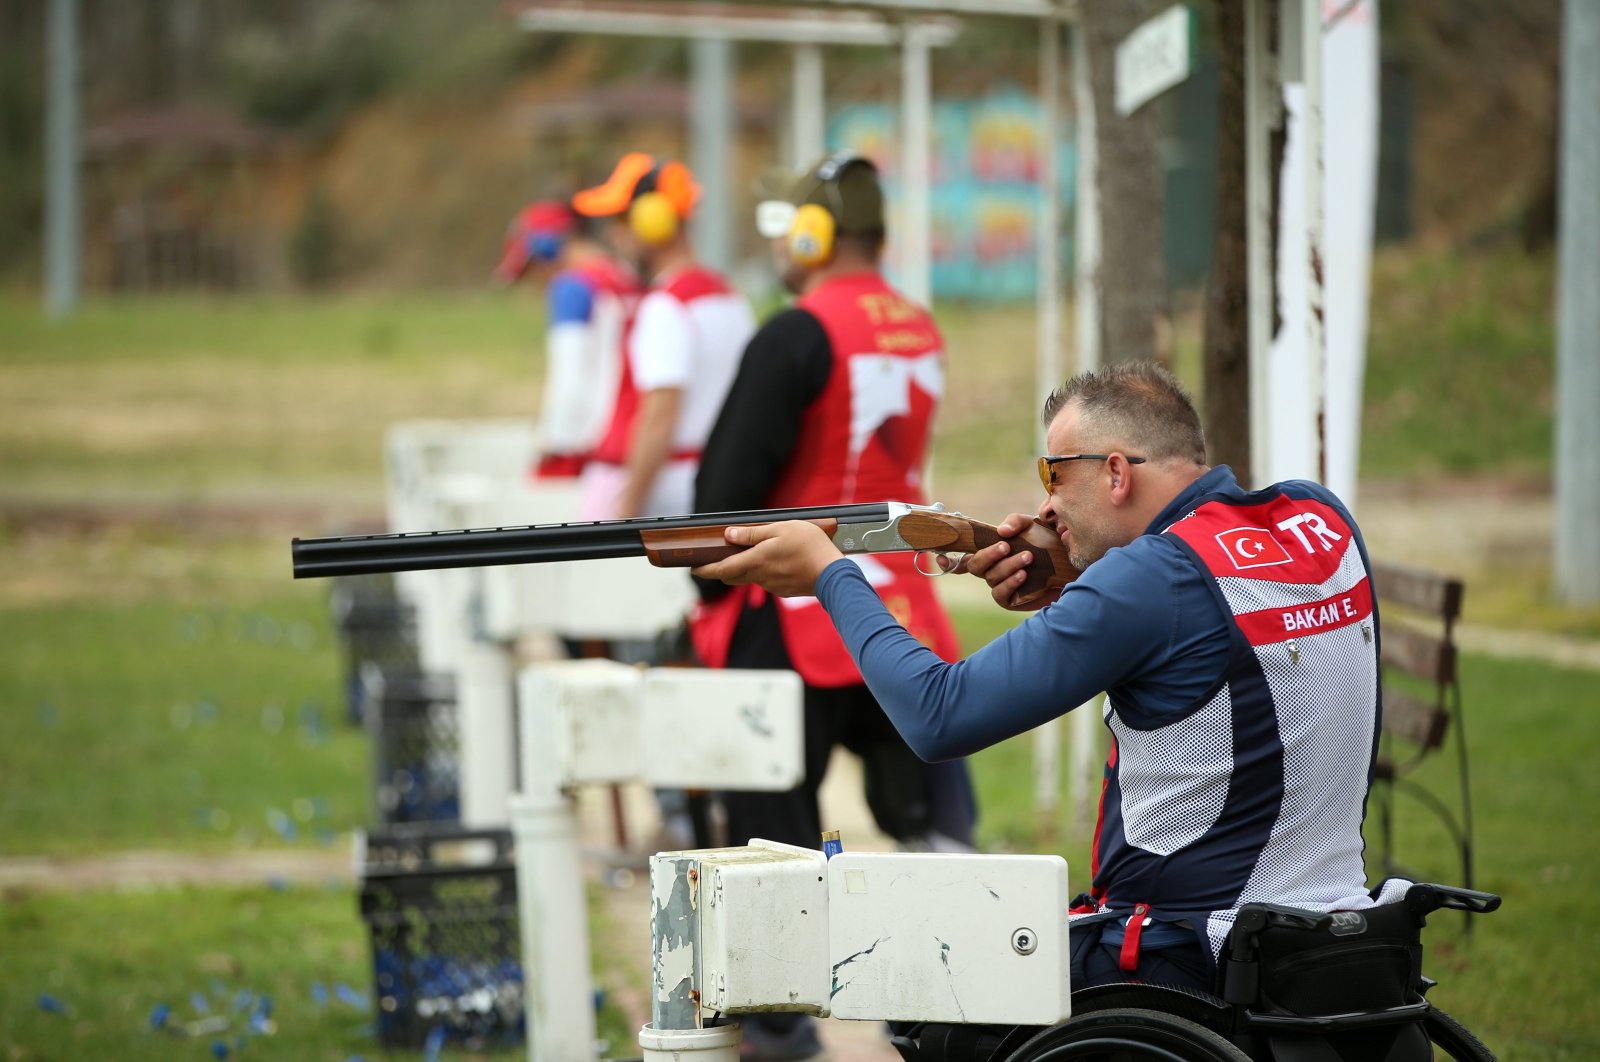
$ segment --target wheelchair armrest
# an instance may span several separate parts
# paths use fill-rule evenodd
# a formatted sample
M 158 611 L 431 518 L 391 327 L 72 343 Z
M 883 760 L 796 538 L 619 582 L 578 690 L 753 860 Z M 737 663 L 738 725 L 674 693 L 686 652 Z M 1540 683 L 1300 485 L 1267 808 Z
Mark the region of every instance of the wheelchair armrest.
M 1501 905 L 1501 897 L 1494 894 L 1445 885 L 1419 883 L 1409 887 L 1403 900 L 1411 911 L 1419 915 L 1425 915 L 1440 909 L 1457 910 L 1475 914 L 1491 913 Z
M 1246 1027 L 1261 1030 L 1325 1035 L 1329 1033 L 1379 1027 L 1423 1020 L 1432 1008 L 1426 1001 L 1368 1012 L 1315 1016 L 1265 1014 L 1250 1010 L 1245 1013 Z
M 1308 930 L 1316 929 L 1330 919 L 1332 913 L 1313 911 L 1279 904 L 1261 903 L 1251 903 L 1243 906 L 1236 912 L 1235 927 L 1249 934 L 1257 933 L 1270 926 L 1283 926 Z

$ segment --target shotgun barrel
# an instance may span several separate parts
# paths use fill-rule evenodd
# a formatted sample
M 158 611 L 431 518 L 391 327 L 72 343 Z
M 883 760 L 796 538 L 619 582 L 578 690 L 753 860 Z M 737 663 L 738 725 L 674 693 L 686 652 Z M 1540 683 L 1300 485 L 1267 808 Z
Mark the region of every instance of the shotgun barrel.
M 438 569 L 646 556 L 648 537 L 693 529 L 794 520 L 856 524 L 888 523 L 892 518 L 891 507 L 905 509 L 900 503 L 874 503 L 570 523 L 296 539 L 292 543 L 293 574 L 296 579 Z

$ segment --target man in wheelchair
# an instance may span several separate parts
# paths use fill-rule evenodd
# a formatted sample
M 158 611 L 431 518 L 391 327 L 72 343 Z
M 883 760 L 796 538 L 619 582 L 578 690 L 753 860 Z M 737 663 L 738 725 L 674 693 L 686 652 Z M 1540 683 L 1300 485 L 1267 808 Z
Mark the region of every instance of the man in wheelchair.
M 1394 985 L 1372 997 L 1399 1000 L 1406 925 L 1389 911 L 1406 896 L 1407 882 L 1391 881 L 1368 893 L 1361 830 L 1381 726 L 1377 612 L 1367 552 L 1354 519 L 1340 500 L 1318 483 L 1294 480 L 1247 492 L 1227 466 L 1209 467 L 1200 422 L 1189 395 L 1168 372 L 1150 363 L 1127 363 L 1076 375 L 1053 393 L 1042 410 L 1050 452 L 1036 462 L 1046 496 L 1035 517 L 1014 514 L 1001 525 L 1002 541 L 967 558 L 965 569 L 986 580 L 1001 607 L 1038 611 L 963 662 L 947 663 L 904 631 L 858 567 L 815 525 L 796 522 L 728 529 L 729 542 L 752 547 L 694 573 L 704 577 L 758 583 L 779 596 L 817 595 L 874 694 L 911 748 L 930 761 L 966 755 L 1046 722 L 1106 692 L 1104 720 L 1112 735 L 1091 862 L 1092 889 L 1073 910 L 1074 986 L 1164 983 L 1208 998 L 1231 960 L 1230 931 L 1250 905 L 1275 904 L 1333 918 L 1325 929 L 1332 938 L 1363 922 Z M 1057 531 L 1078 574 L 1053 600 L 1016 600 L 1033 555 L 1016 536 L 1036 519 Z M 1293 966 L 1278 957 L 1277 921 L 1253 934 L 1263 971 Z M 1366 981 L 1347 970 L 1332 980 Z

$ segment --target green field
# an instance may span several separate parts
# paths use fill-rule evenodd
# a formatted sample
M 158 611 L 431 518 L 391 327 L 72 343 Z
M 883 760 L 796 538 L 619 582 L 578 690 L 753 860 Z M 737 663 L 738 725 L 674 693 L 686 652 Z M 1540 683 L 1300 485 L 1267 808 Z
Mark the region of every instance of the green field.
M 383 428 L 399 418 L 523 416 L 537 404 L 536 313 L 526 297 L 429 295 L 352 297 L 326 301 L 174 299 L 94 303 L 64 324 L 44 323 L 33 303 L 0 298 L 0 556 L 0 860 L 173 850 L 206 861 L 276 851 L 337 857 L 371 815 L 370 741 L 348 722 L 324 587 L 288 579 L 287 537 L 379 512 Z M 0 893 L 0 1037 L 5 1059 L 207 1059 L 219 1039 L 241 1058 L 379 1058 L 369 1010 L 337 998 L 319 1003 L 312 985 L 371 993 L 366 937 L 349 884 L 262 882 L 126 891 L 111 872 L 77 892 L 19 884 Z M 1440 918 L 1431 951 L 1438 1000 L 1512 1059 L 1600 1058 L 1600 1037 L 1585 1016 L 1600 966 L 1591 956 L 1587 885 L 1600 876 L 1600 853 L 1583 816 L 1600 804 L 1600 734 L 1582 709 L 1594 704 L 1594 674 L 1469 654 L 1462 666 L 1478 816 L 1479 886 L 1505 894 L 1506 907 L 1464 938 L 1457 919 Z M 1538 478 L 1548 474 L 1549 388 L 1548 264 L 1388 257 L 1377 266 L 1366 454 L 1374 475 Z M 1030 496 L 1032 321 L 1025 311 L 950 310 L 951 383 L 936 456 L 942 496 L 996 506 Z M 1030 741 L 1019 738 L 975 758 L 986 847 L 1061 851 L 1080 882 L 1088 840 L 1069 831 L 1041 836 L 1032 808 Z M 1593 618 L 1542 599 L 1549 561 L 1534 557 L 1517 577 L 1469 583 L 1469 619 L 1574 632 L 1592 630 Z M 193 1037 L 148 1028 L 152 1008 L 167 1003 L 179 1026 L 227 1011 L 242 993 L 274 998 L 274 1032 L 237 1041 L 243 1022 Z M 1444 836 L 1420 808 L 1401 802 L 1400 854 L 1436 881 L 1458 878 Z M 968 646 L 990 639 L 1011 618 L 975 608 L 957 616 Z M 601 983 L 632 982 L 638 971 L 614 949 L 596 949 Z M 632 1052 L 631 1035 L 614 1004 L 601 1014 L 613 1055 Z M 1180 366 L 1193 362 L 1192 323 L 1180 322 Z M 1448 788 L 1449 762 L 1427 764 L 1426 782 Z M 1494 306 L 1463 311 L 1452 290 Z

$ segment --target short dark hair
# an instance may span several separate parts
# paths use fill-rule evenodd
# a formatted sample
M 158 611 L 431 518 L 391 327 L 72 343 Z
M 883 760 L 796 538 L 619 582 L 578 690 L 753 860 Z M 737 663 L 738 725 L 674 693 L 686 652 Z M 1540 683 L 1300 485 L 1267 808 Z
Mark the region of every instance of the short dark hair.
M 1169 371 L 1152 362 L 1126 362 L 1076 374 L 1053 392 L 1043 405 L 1042 418 L 1046 429 L 1065 406 L 1075 402 L 1080 412 L 1080 445 L 1093 448 L 1124 447 L 1150 459 L 1175 458 L 1207 463 L 1203 429 L 1189 393 Z
M 835 254 L 841 251 L 869 261 L 877 260 L 880 256 L 886 240 L 886 231 L 880 228 L 855 232 L 840 231 L 835 238 Z

